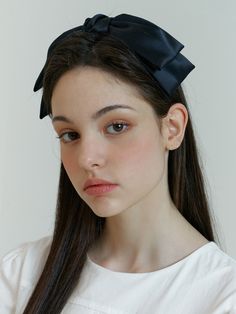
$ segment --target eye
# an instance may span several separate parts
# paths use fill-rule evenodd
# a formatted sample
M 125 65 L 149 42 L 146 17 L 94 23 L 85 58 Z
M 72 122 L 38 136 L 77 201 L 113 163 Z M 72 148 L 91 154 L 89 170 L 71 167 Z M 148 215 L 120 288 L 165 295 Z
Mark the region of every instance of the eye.
M 129 125 L 129 124 L 126 123 L 122 121 L 114 121 L 106 127 L 107 129 L 111 127 L 114 128 L 112 129 L 116 131 L 114 133 L 110 132 L 109 133 L 113 134 L 117 134 L 121 133 L 121 132 L 124 128 L 125 125 L 126 127 L 125 131 L 126 129 L 127 131 L 127 129 Z
M 55 138 L 59 138 L 57 139 L 62 140 L 63 143 L 68 143 L 73 141 L 77 139 L 78 137 L 78 133 L 74 132 L 65 132 L 60 135 Z
M 126 131 L 128 127 L 130 125 L 122 121 L 113 121 L 112 123 L 106 126 L 106 129 L 113 128 L 114 131 L 115 129 L 115 132 L 107 132 L 110 134 L 114 135 L 118 134 L 123 133 L 122 131 L 124 130 L 124 126 L 126 126 Z M 74 141 L 78 139 L 79 138 L 79 134 L 76 132 L 71 132 L 67 131 L 69 132 L 65 132 L 56 137 L 56 138 L 60 140 L 64 143 L 69 143 Z

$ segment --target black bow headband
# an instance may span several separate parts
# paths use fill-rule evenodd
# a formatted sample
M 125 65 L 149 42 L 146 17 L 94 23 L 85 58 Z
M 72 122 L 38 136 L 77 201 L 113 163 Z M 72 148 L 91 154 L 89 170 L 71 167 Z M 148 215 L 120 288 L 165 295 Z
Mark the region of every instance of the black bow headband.
M 78 31 L 91 32 L 108 33 L 122 41 L 128 46 L 130 50 L 139 56 L 144 66 L 154 77 L 168 96 L 172 95 L 176 89 L 185 78 L 195 67 L 191 62 L 180 53 L 184 46 L 168 33 L 156 25 L 142 18 L 126 14 L 121 14 L 114 17 L 109 17 L 103 14 L 96 14 L 91 18 L 87 18 L 82 26 L 78 26 L 63 33 L 53 41 L 48 50 L 47 59 L 51 56 L 55 47 L 65 39 L 65 38 Z M 43 68 L 37 79 L 34 87 L 34 91 L 37 91 L 43 87 L 44 68 Z M 42 98 L 41 102 L 40 119 L 44 118 L 48 114 Z

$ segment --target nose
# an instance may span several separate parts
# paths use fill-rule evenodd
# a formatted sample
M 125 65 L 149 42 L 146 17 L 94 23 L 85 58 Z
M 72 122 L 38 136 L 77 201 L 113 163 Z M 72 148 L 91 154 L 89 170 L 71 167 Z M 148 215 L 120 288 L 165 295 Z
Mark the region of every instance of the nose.
M 85 169 L 86 170 L 91 170 L 95 168 L 93 167 L 102 167 L 105 165 L 106 161 L 106 149 L 104 143 L 100 140 L 94 137 L 90 137 L 83 140 L 81 138 L 80 146 L 79 144 L 77 155 L 77 159 L 79 166 Z

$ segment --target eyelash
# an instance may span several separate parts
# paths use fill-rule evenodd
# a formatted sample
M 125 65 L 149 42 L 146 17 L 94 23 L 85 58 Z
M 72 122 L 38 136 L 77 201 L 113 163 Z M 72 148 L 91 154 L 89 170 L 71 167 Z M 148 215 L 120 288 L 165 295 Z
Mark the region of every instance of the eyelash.
M 65 141 L 65 140 L 63 141 L 63 136 L 70 134 L 77 134 L 77 132 L 63 132 L 65 133 L 60 134 L 62 135 L 56 136 L 57 139 L 62 140 L 62 142 L 66 144 L 74 141 L 75 140 Z M 128 127 L 126 129 L 126 131 L 129 126 L 129 124 L 124 122 L 125 121 L 113 121 L 113 122 L 107 125 L 106 128 L 111 127 L 109 126 L 120 125 Z M 111 135 L 118 135 L 124 132 L 119 132 Z

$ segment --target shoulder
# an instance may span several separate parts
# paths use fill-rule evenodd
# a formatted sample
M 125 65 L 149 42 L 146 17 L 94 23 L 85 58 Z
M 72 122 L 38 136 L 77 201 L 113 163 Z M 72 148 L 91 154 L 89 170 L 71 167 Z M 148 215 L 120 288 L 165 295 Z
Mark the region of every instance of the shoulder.
M 13 249 L 8 252 L 1 258 L 1 262 L 4 264 L 9 263 L 9 261 L 23 259 L 26 257 L 32 257 L 39 254 L 43 253 L 47 248 L 50 244 L 52 237 L 50 236 L 46 236 L 39 239 L 22 243 L 17 247 Z
M 35 270 L 36 266 L 38 269 L 46 260 L 47 256 L 49 252 L 50 246 L 52 240 L 52 236 L 46 236 L 34 241 L 25 242 L 20 245 L 7 253 L 2 258 L 0 262 L 1 271 L 4 271 L 5 275 L 11 275 L 16 274 L 15 275 L 25 274 L 33 268 Z
M 16 302 L 17 297 L 19 294 L 19 290 L 24 287 L 29 287 L 33 286 L 35 282 L 39 277 L 44 266 L 49 252 L 52 239 L 52 236 L 47 236 L 37 240 L 23 243 L 6 254 L 0 259 L 0 310 L 2 306 L 10 309 Z
M 203 247 L 200 251 L 201 254 L 196 254 L 196 258 L 195 262 L 203 267 L 201 267 L 199 269 L 200 276 L 215 276 L 215 278 L 218 273 L 218 277 L 222 276 L 225 280 L 232 281 L 232 282 L 236 291 L 236 260 L 234 259 L 221 249 L 216 243 L 212 241 Z M 234 281 L 231 280 L 234 279 Z
M 36 252 L 41 250 L 39 249 L 43 249 L 47 247 L 50 243 L 52 239 L 52 236 L 46 236 L 36 240 L 24 242 L 22 243 L 18 246 L 12 249 L 5 254 L 1 259 L 1 261 L 6 261 L 20 255 L 24 252 L 24 253 L 29 252 Z
M 231 275 L 236 276 L 236 260 L 221 249 L 215 242 L 211 242 L 211 247 L 209 247 L 209 251 L 208 266 L 212 268 L 213 270 L 224 269 L 229 271 Z
M 221 304 L 230 308 L 236 304 L 236 260 L 223 251 L 215 242 L 211 242 L 202 249 L 201 254 L 196 254 L 195 264 L 193 264 L 194 268 L 192 275 L 192 279 L 196 284 L 193 289 L 194 295 L 197 299 L 202 299 L 208 295 L 208 300 L 212 299 L 212 304 L 218 303 L 216 304 Z

